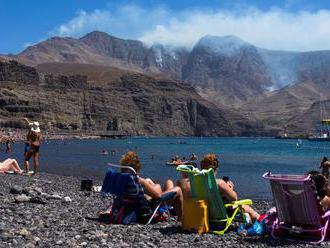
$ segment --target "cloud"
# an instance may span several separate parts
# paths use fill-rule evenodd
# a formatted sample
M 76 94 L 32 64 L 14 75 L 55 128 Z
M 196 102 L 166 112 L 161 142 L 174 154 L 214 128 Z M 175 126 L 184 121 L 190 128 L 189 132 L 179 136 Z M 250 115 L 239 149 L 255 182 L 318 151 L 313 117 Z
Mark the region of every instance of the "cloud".
M 31 42 L 26 42 L 23 46 L 24 49 L 28 47 L 33 45 L 35 43 Z
M 197 9 L 174 12 L 163 7 L 151 8 L 153 9 L 144 8 L 134 5 L 127 5 L 114 10 L 96 10 L 89 12 L 82 10 L 78 12 L 76 17 L 56 28 L 52 33 L 62 36 L 68 36 L 79 37 L 90 31 L 97 30 L 105 31 L 112 35 L 124 38 L 139 39 L 149 45 L 156 43 L 160 43 L 172 46 L 186 46 L 191 48 L 201 37 L 207 34 L 216 35 L 235 35 L 257 46 L 270 49 L 303 51 L 310 50 L 317 50 L 330 49 L 330 29 L 327 27 L 330 22 L 330 10 L 306 11 L 290 12 L 288 9 L 272 8 L 266 11 L 251 7 L 249 8 L 238 8 L 231 10 L 227 10 L 221 9 L 217 10 Z
M 66 23 L 60 25 L 50 32 L 50 35 L 66 36 L 75 37 L 79 37 L 89 32 L 96 30 L 107 32 L 107 33 L 124 38 L 130 38 L 135 39 L 144 32 L 153 28 L 153 23 L 157 23 L 157 19 L 161 20 L 165 20 L 168 16 L 166 8 L 155 8 L 149 11 L 150 10 L 134 5 L 127 5 L 113 10 L 101 10 L 97 9 L 91 12 L 87 12 L 83 10 L 78 11 L 76 17 L 75 17 Z

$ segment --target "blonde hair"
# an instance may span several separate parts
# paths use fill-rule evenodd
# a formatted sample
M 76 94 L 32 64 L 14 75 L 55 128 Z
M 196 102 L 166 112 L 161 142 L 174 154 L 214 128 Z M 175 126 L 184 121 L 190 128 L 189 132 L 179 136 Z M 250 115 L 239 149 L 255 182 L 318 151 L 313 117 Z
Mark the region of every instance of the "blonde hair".
M 200 165 L 201 169 L 207 169 L 211 168 L 215 171 L 218 167 L 219 164 L 218 159 L 216 154 L 207 154 L 207 156 L 206 154 L 202 160 L 201 159 Z
M 120 161 L 120 164 L 123 166 L 130 166 L 137 172 L 139 172 L 142 166 L 136 153 L 132 151 L 128 151 L 125 155 L 123 155 Z

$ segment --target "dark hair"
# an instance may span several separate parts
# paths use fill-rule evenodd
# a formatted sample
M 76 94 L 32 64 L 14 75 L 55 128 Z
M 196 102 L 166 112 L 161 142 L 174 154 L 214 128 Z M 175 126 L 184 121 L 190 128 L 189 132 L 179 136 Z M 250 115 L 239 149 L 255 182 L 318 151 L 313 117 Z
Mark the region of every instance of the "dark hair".
M 320 198 L 324 198 L 326 195 L 326 191 L 325 193 L 324 186 L 326 185 L 326 181 L 327 179 L 320 173 L 316 171 L 311 171 L 307 174 L 309 174 L 311 179 L 314 183 L 317 193 L 317 194 Z
M 319 168 L 322 168 L 324 163 L 328 161 L 327 157 L 324 156 L 321 163 Z
M 228 182 L 229 181 L 229 177 L 228 176 L 224 176 L 222 179 L 223 181 Z

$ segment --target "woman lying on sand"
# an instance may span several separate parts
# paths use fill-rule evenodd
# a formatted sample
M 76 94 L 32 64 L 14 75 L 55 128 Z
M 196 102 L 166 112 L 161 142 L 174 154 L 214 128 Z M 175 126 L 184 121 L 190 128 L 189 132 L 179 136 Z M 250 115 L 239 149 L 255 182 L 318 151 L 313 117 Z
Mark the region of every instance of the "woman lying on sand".
M 182 214 L 183 197 L 180 187 L 174 185 L 174 184 L 170 179 L 166 180 L 164 189 L 162 189 L 161 184 L 155 183 L 152 179 L 148 178 L 144 178 L 139 176 L 139 180 L 144 190 L 145 195 L 148 200 L 152 199 L 156 199 L 160 198 L 163 193 L 170 192 L 177 192 L 173 202 L 174 207 L 179 220 L 181 220 Z M 120 161 L 121 165 L 126 166 L 131 166 L 137 172 L 138 176 L 142 167 L 142 166 L 136 153 L 131 151 L 130 151 L 123 155 Z
M 21 174 L 23 172 L 19 166 L 16 160 L 14 159 L 6 159 L 6 160 L 0 163 L 0 173 L 10 172 L 13 171 L 14 173 Z
M 225 203 L 227 203 L 238 200 L 238 196 L 236 192 L 234 190 L 234 185 L 231 181 L 227 181 L 227 182 L 221 179 L 217 179 L 217 182 L 219 191 L 223 197 Z M 203 169 L 207 169 L 211 168 L 215 171 L 215 175 L 217 175 L 218 161 L 217 156 L 214 154 L 207 154 L 201 161 L 200 165 L 202 170 Z M 189 179 L 183 172 L 183 179 L 179 180 L 177 184 L 181 189 L 184 197 L 186 198 L 191 196 L 191 192 Z M 254 210 L 249 206 L 243 204 L 243 208 L 245 212 L 249 214 L 250 217 L 253 221 L 258 219 L 260 215 Z

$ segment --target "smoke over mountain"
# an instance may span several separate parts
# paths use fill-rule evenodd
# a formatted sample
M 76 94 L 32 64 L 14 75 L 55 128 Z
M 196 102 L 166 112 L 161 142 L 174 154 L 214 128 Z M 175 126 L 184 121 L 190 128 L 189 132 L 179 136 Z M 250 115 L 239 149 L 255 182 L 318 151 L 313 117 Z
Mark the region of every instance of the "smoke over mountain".
M 330 10 L 290 12 L 285 9 L 275 8 L 265 11 L 256 8 L 246 7 L 242 8 L 238 7 L 231 10 L 215 9 L 197 9 L 174 12 L 164 7 L 151 8 L 134 5 L 125 5 L 114 10 L 104 9 L 98 9 L 89 12 L 84 10 L 79 11 L 76 16 L 67 22 L 60 25 L 52 30 L 49 35 L 77 37 L 81 36 L 91 31 L 96 30 L 104 31 L 119 37 L 134 39 L 138 39 L 149 45 L 156 43 L 172 46 L 184 46 L 191 48 L 202 37 L 208 34 L 219 36 L 224 36 L 230 34 L 235 35 L 259 47 L 270 49 L 300 51 L 330 49 L 330 43 L 328 38 L 330 35 L 330 29 L 327 27 L 330 22 Z

